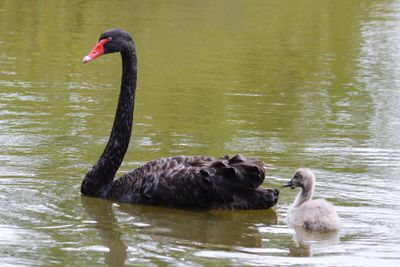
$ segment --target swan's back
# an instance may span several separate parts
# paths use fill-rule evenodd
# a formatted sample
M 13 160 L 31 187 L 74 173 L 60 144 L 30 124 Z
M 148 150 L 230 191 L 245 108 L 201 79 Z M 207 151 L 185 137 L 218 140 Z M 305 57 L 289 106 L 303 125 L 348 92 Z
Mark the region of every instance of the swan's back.
M 303 203 L 300 207 L 296 208 L 292 207 L 289 211 L 287 219 L 289 226 L 294 227 L 302 227 L 307 230 L 318 231 L 334 231 L 339 230 L 340 226 L 340 220 L 337 214 L 334 206 L 330 203 L 323 199 L 317 199 L 315 200 L 311 200 Z

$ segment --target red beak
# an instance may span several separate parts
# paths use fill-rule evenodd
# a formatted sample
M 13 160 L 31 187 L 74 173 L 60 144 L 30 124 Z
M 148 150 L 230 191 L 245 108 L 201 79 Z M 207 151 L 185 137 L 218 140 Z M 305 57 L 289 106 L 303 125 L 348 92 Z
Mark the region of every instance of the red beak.
M 107 41 L 107 39 L 103 39 L 99 41 L 90 53 L 83 58 L 83 63 L 86 63 L 95 59 L 100 56 L 104 54 L 104 45 Z

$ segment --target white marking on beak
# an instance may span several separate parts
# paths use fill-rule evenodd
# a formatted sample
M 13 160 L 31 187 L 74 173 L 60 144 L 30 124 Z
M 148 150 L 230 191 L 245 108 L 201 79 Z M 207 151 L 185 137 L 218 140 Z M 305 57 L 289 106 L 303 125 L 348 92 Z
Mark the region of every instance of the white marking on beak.
M 83 63 L 86 63 L 92 59 L 91 57 L 87 55 L 87 57 L 86 55 L 83 59 Z

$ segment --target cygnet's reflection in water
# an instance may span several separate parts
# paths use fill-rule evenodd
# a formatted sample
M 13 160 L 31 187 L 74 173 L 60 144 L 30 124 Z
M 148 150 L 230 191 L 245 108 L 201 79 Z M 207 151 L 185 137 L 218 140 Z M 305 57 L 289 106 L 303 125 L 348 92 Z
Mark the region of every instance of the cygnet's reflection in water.
M 331 246 L 339 242 L 339 231 L 308 231 L 301 227 L 295 227 L 294 230 L 294 234 L 293 238 L 296 245 L 295 247 L 290 248 L 290 255 L 297 257 L 308 257 L 313 256 L 315 251 L 318 247 Z
M 146 249 L 158 247 L 167 254 L 172 252 L 171 248 L 212 249 L 233 250 L 237 247 L 259 248 L 262 244 L 262 237 L 257 228 L 258 224 L 269 225 L 278 223 L 275 211 L 271 209 L 267 210 L 207 210 L 175 209 L 166 207 L 143 205 L 137 205 L 117 203 L 111 201 L 81 196 L 81 202 L 90 219 L 95 221 L 94 228 L 99 231 L 104 246 L 108 247 L 109 251 L 105 254 L 105 262 L 110 266 L 120 266 L 125 263 L 128 253 L 131 249 L 135 251 L 142 250 L 142 258 L 146 258 Z M 149 251 L 148 258 L 154 258 L 154 251 Z

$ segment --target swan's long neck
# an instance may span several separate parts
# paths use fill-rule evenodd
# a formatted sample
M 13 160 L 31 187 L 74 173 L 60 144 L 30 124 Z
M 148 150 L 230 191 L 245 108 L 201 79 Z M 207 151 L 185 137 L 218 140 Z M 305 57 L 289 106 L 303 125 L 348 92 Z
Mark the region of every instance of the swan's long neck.
M 81 191 L 83 194 L 90 195 L 102 195 L 102 188 L 113 180 L 116 173 L 121 164 L 125 154 L 128 148 L 132 129 L 137 76 L 137 63 L 136 52 L 133 43 L 131 43 L 121 52 L 122 62 L 122 71 L 121 86 L 117 109 L 111 133 L 105 149 L 92 169 L 86 175 L 82 184 Z
M 314 185 L 312 184 L 310 184 L 310 185 L 302 187 L 300 192 L 297 196 L 293 204 L 293 208 L 297 208 L 303 204 L 303 203 L 312 199 L 312 197 L 314 189 Z

